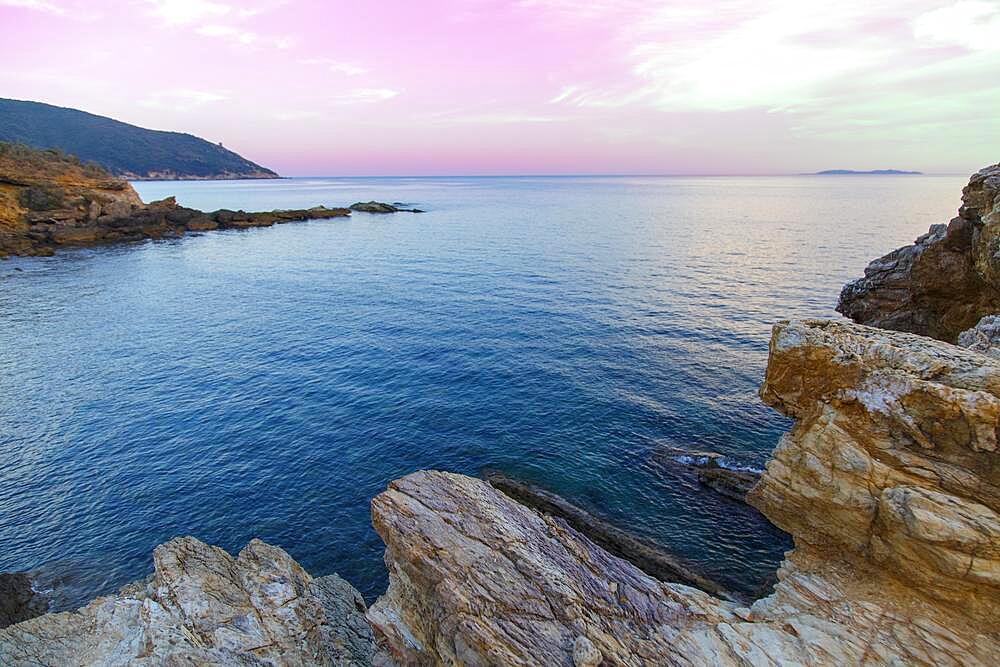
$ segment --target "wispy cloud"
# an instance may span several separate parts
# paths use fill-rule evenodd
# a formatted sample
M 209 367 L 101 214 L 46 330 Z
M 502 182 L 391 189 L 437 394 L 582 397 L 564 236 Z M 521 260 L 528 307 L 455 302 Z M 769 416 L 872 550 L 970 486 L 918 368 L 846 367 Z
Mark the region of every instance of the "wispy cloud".
M 150 7 L 150 14 L 159 19 L 166 25 L 186 25 L 227 16 L 233 12 L 233 6 L 208 0 L 145 0 Z
M 932 10 L 919 15 L 914 21 L 914 35 L 921 40 L 926 40 L 932 43 L 964 47 L 965 49 L 991 51 L 1000 50 L 1000 3 L 975 0 L 961 0 L 951 5 Z
M 351 104 L 379 102 L 389 100 L 398 96 L 401 91 L 385 88 L 358 88 L 352 90 L 346 91 L 334 97 L 331 101 L 335 104 Z
M 209 104 L 227 100 L 228 96 L 222 93 L 187 89 L 176 89 L 172 90 L 151 92 L 146 98 L 139 102 L 141 106 L 153 108 L 165 108 L 185 112 Z
M 13 7 L 49 13 L 53 14 L 62 15 L 66 13 L 62 7 L 53 3 L 42 0 L 0 0 L 0 7 Z
M 224 38 L 241 44 L 248 45 L 252 44 L 257 41 L 258 35 L 251 31 L 245 31 L 232 26 L 214 25 L 202 25 L 195 31 L 202 36 Z
M 343 74 L 350 76 L 356 76 L 367 73 L 368 69 L 349 62 L 339 61 L 327 58 L 307 58 L 299 61 L 300 64 L 310 66 L 321 66 L 334 73 Z

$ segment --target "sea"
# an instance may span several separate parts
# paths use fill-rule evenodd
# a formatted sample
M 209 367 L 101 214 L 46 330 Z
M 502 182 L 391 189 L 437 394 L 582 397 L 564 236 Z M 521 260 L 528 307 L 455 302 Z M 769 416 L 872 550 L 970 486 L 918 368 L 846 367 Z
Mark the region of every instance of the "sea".
M 492 468 L 551 490 L 605 519 L 669 550 L 732 590 L 752 596 L 764 587 L 792 541 L 754 511 L 700 486 L 684 458 L 702 450 L 722 453 L 728 465 L 760 469 L 791 422 L 758 399 L 772 323 L 790 318 L 834 318 L 839 289 L 870 261 L 950 219 L 957 209 L 964 176 L 801 176 L 793 177 L 566 177 L 298 178 L 267 181 L 141 182 L 134 185 L 146 202 L 172 195 L 184 206 L 264 210 L 380 200 L 419 207 L 424 213 L 371 214 L 56 253 L 50 257 L 0 261 L 0 571 L 31 570 L 61 609 L 73 608 L 151 572 L 153 547 L 177 535 L 192 535 L 236 553 L 254 536 L 283 547 L 315 576 L 337 572 L 373 601 L 387 586 L 382 543 L 370 525 L 369 502 L 393 479 L 424 468 L 475 475 Z

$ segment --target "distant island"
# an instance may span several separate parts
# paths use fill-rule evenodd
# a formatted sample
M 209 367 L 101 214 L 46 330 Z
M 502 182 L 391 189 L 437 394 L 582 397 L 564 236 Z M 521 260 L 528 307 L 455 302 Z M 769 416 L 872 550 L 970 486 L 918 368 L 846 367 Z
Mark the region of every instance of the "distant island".
M 40 149 L 55 149 L 77 156 L 80 160 L 97 164 L 116 176 L 132 180 L 178 180 L 279 178 L 278 174 L 217 144 L 189 134 L 146 129 L 83 111 L 41 103 L 0 98 L 0 141 L 22 144 Z
M 922 175 L 924 172 L 916 171 L 911 171 L 892 169 L 862 170 L 838 169 L 831 169 L 815 172 L 808 175 Z

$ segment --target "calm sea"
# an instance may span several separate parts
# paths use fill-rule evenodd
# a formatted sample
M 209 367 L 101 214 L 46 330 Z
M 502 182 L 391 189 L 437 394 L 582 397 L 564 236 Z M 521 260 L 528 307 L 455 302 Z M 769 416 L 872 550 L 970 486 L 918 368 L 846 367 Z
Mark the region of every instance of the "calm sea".
M 487 465 L 546 486 L 624 527 L 668 546 L 733 588 L 751 592 L 772 571 L 790 544 L 787 537 L 741 506 L 698 487 L 692 475 L 672 461 L 678 450 L 715 450 L 744 465 L 761 466 L 789 422 L 759 402 L 756 391 L 764 370 L 770 325 L 781 318 L 831 317 L 840 287 L 868 262 L 953 216 L 965 177 L 592 178 L 471 178 L 299 179 L 253 182 L 138 183 L 145 201 L 173 194 L 184 204 L 205 209 L 300 207 L 374 199 L 411 203 L 429 212 L 299 223 L 6 261 L 0 271 L 0 571 L 35 569 L 59 592 L 59 606 L 75 605 L 148 573 L 155 544 L 187 533 L 235 552 L 254 536 L 282 546 L 315 575 L 338 571 L 372 600 L 386 586 L 381 543 L 369 524 L 369 501 L 392 479 L 425 467 L 476 474 Z

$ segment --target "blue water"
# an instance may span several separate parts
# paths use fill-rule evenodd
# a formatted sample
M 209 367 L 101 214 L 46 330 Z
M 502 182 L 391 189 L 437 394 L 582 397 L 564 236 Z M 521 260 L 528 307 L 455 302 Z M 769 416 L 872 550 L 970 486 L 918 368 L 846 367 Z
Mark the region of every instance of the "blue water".
M 150 571 L 152 547 L 174 535 L 191 534 L 235 552 L 254 536 L 282 546 L 316 575 L 337 570 L 372 600 L 386 586 L 381 543 L 370 526 L 368 503 L 391 479 L 425 467 L 475 474 L 486 465 L 535 481 L 685 556 L 728 586 L 751 592 L 773 570 L 790 541 L 754 514 L 698 486 L 691 474 L 671 461 L 675 450 L 719 450 L 741 463 L 761 466 L 789 422 L 760 403 L 755 393 L 765 366 L 769 327 L 783 317 L 831 316 L 841 284 L 860 273 L 866 262 L 948 219 L 957 206 L 962 177 L 795 177 L 791 178 L 569 178 L 299 179 L 268 182 L 139 183 L 137 188 L 146 201 L 175 193 L 181 203 L 207 209 L 297 207 L 375 199 L 413 203 L 429 212 L 298 223 L 0 262 L 0 570 L 39 569 L 60 590 L 62 606 L 73 606 Z

